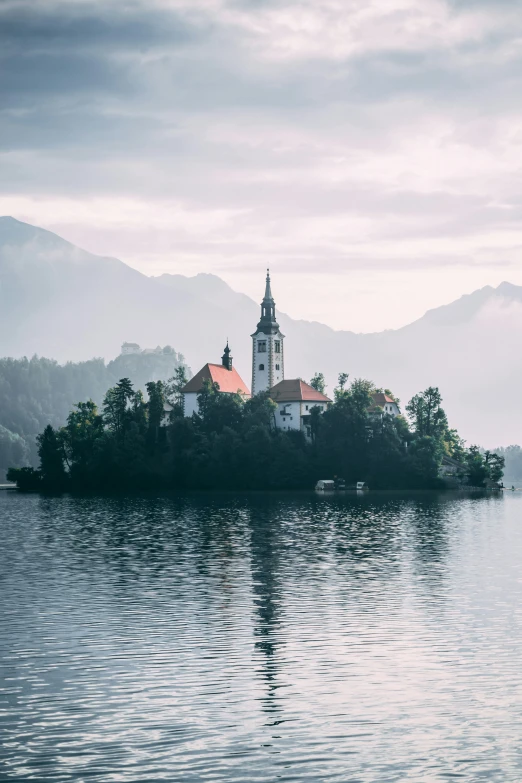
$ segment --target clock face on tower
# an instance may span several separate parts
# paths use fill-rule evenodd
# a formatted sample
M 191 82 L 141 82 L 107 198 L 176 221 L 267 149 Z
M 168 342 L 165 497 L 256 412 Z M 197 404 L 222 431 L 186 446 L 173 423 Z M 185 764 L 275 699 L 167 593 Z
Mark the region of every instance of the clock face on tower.
M 269 271 L 267 270 L 265 293 L 261 306 L 261 317 L 256 330 L 252 337 L 253 342 L 252 351 L 252 394 L 254 395 L 268 390 L 284 379 L 284 361 L 283 348 L 284 336 L 280 331 L 276 318 L 275 305 L 271 290 L 271 283 Z

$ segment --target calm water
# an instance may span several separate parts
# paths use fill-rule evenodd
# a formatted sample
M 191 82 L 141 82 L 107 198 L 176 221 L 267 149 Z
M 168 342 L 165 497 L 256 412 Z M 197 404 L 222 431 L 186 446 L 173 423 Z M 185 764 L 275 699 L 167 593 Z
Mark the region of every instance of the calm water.
M 346 783 L 350 781 L 520 781 L 522 777 L 522 496 L 462 498 L 432 495 L 389 495 L 327 499 L 308 495 L 177 497 L 110 499 L 45 498 L 0 492 L 0 658 L 2 678 L 0 704 L 0 781 L 141 781 L 313 781 Z

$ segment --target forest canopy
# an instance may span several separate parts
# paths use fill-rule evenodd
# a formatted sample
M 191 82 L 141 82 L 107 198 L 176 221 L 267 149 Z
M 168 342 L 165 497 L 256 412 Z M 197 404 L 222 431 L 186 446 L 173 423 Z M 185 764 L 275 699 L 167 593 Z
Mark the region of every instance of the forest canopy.
M 9 471 L 8 478 L 17 481 L 20 488 L 104 491 L 144 488 L 209 489 L 311 489 L 319 478 L 341 477 L 349 483 L 364 481 L 374 488 L 442 488 L 441 467 L 446 459 L 460 480 L 476 487 L 502 479 L 503 457 L 492 453 L 482 453 L 475 445 L 467 448 L 454 429 L 450 430 L 438 388 L 431 387 L 413 398 L 406 407 L 408 418 L 388 414 L 373 404 L 374 385 L 360 378 L 348 384 L 348 376 L 342 373 L 334 393 L 335 402 L 322 414 L 317 406 L 310 409 L 310 438 L 301 431 L 282 430 L 276 426 L 276 405 L 265 392 L 247 400 L 236 394 L 220 394 L 218 385 L 207 380 L 198 396 L 199 413 L 184 417 L 181 390 L 186 380 L 185 369 L 180 365 L 169 382 L 153 381 L 146 383 L 147 397 L 125 376 L 107 391 L 100 407 L 92 400 L 77 403 L 69 414 L 65 426 L 56 428 L 49 423 L 37 438 L 40 467 Z
M 84 362 L 60 364 L 54 360 L 38 357 L 16 359 L 10 358 L 0 359 L 0 482 L 4 477 L 6 469 L 10 466 L 20 467 L 38 460 L 36 437 L 48 423 L 57 429 L 65 424 L 71 407 L 79 400 L 91 399 L 98 405 L 102 403 L 106 390 L 124 375 L 130 378 L 137 388 L 144 389 L 149 380 L 166 380 L 173 375 L 177 367 L 185 365 L 184 357 L 168 345 L 159 353 L 120 356 L 106 365 L 103 359 L 94 359 Z M 191 372 L 186 368 L 187 376 Z

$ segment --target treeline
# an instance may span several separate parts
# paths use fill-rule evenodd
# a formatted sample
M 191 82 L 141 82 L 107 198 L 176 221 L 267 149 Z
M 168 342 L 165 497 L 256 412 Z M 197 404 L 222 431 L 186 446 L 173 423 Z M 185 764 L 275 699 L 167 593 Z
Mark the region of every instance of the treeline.
M 456 460 L 471 481 L 481 474 L 480 484 L 501 478 L 503 460 L 494 454 L 487 458 L 474 447 L 467 449 L 455 431 L 449 428 L 438 389 L 431 388 L 413 398 L 406 408 L 409 419 L 393 417 L 374 407 L 372 395 L 376 390 L 370 382 L 356 379 L 349 386 L 344 373 L 334 393 L 335 401 L 322 416 L 317 406 L 310 409 L 310 441 L 299 431 L 282 431 L 275 426 L 276 406 L 266 393 L 245 401 L 238 395 L 220 394 L 218 385 L 207 382 L 198 397 L 199 414 L 184 418 L 180 391 L 186 380 L 183 368 L 178 368 L 170 383 L 150 382 L 146 385 L 148 399 L 125 377 L 107 391 L 100 410 L 92 400 L 75 405 L 64 427 L 56 428 L 49 424 L 38 438 L 40 467 L 9 471 L 9 478 L 25 489 L 98 491 L 146 488 L 221 489 L 292 489 L 311 488 L 319 478 L 343 477 L 348 483 L 364 480 L 373 488 L 435 488 L 444 486 L 438 474 L 444 457 Z M 320 387 L 321 375 L 311 381 Z
M 84 362 L 60 364 L 53 360 L 38 357 L 17 359 L 7 358 L 0 359 L 0 482 L 4 477 L 7 467 L 28 465 L 37 461 L 38 457 L 36 437 L 49 422 L 55 428 L 60 428 L 65 422 L 73 404 L 78 400 L 90 398 L 100 405 L 103 401 L 106 390 L 124 375 L 130 378 L 137 388 L 145 388 L 146 381 L 170 378 L 177 367 L 186 365 L 183 356 L 168 345 L 159 353 L 120 356 L 106 365 L 103 359 L 94 359 Z

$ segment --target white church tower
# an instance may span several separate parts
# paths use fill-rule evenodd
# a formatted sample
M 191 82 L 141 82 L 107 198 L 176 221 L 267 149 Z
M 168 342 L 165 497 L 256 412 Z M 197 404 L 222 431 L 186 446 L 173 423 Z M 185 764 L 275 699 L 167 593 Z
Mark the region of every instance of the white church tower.
M 275 304 L 271 291 L 269 269 L 267 271 L 265 295 L 261 304 L 261 318 L 257 326 L 257 330 L 252 336 L 253 341 L 252 364 L 252 395 L 268 390 L 284 379 L 284 357 L 283 348 L 284 336 L 280 331 L 275 314 Z

